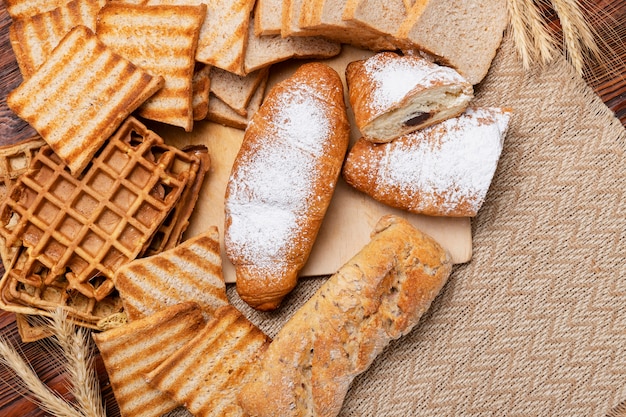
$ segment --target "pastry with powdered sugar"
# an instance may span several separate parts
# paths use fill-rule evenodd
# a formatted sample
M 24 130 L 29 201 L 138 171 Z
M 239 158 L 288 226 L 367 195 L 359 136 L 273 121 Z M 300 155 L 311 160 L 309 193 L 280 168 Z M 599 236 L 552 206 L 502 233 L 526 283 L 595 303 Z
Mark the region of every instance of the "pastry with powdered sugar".
M 460 116 L 403 136 L 388 143 L 376 144 L 361 138 L 348 153 L 342 175 L 350 185 L 387 205 L 416 213 L 436 216 L 467 217 L 475 216 L 483 203 L 498 164 L 511 114 L 510 109 L 492 108 L 470 108 Z
M 339 75 L 329 66 L 319 63 L 310 63 L 302 66 L 290 77 L 273 88 L 247 127 L 241 148 L 235 160 L 227 186 L 225 201 L 225 247 L 227 256 L 235 266 L 237 291 L 242 299 L 254 308 L 261 310 L 272 310 L 278 307 L 282 298 L 296 286 L 298 273 L 306 263 L 334 191 L 349 143 L 349 127 L 343 95 L 343 88 Z
M 349 97 L 354 113 L 357 126 L 364 137 L 374 142 L 387 142 L 397 137 L 456 116 L 464 111 L 473 97 L 473 86 L 454 69 L 436 64 L 416 55 L 401 55 L 391 52 L 381 52 L 367 59 L 351 62 L 346 69 L 346 77 L 349 93 Z

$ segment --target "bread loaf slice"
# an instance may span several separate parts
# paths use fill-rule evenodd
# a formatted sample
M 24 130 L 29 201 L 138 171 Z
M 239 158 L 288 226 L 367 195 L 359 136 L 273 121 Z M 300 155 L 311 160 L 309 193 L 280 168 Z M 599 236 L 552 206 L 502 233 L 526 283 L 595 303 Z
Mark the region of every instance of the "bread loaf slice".
M 298 273 L 306 262 L 335 189 L 338 173 L 341 168 L 349 140 L 349 128 L 343 96 L 343 84 L 335 70 L 321 63 L 309 63 L 301 66 L 292 76 L 277 84 L 266 97 L 264 102 L 247 127 L 242 144 L 233 166 L 227 185 L 225 199 L 225 252 L 236 268 L 237 290 L 242 299 L 253 307 L 262 310 L 276 309 L 282 300 L 296 285 Z
M 451 260 L 446 251 L 434 240 L 416 229 L 405 220 L 394 216 L 384 216 L 376 225 L 370 242 L 321 286 L 318 290 L 288 321 L 279 332 L 262 357 L 259 369 L 250 382 L 244 386 L 239 396 L 239 404 L 250 417 L 283 417 L 336 416 L 340 411 L 344 398 L 353 379 L 367 369 L 382 350 L 392 341 L 410 332 L 445 284 L 451 271 Z
M 165 81 L 163 88 L 138 108 L 138 114 L 145 118 L 181 127 L 190 132 L 193 127 L 192 82 L 195 65 L 195 57 L 200 29 L 206 15 L 206 6 L 202 4 L 197 6 L 147 6 L 118 3 L 110 3 L 101 10 L 98 16 L 97 35 L 103 42 L 121 55 L 152 74 L 162 76 Z
M 267 82 L 267 78 L 261 82 L 246 108 L 246 116 L 242 116 L 214 95 L 210 95 L 209 108 L 207 119 L 220 124 L 242 130 L 245 130 L 248 124 L 251 119 L 261 106 L 266 88 Z
M 238 74 L 243 74 L 243 58 L 245 51 L 247 39 L 246 35 L 250 24 L 250 15 L 254 6 L 254 0 L 147 0 L 146 5 L 163 5 L 180 4 L 193 5 L 204 4 L 207 8 L 206 17 L 201 29 L 196 56 L 197 61 Z
M 208 316 L 212 316 L 219 307 L 229 304 L 225 290 L 217 227 L 212 227 L 207 232 L 191 238 L 174 248 L 146 258 L 137 259 L 119 268 L 114 277 L 115 285 L 121 296 L 125 311 L 130 322 L 155 313 L 169 306 L 188 301 L 196 302 Z
M 395 44 L 393 36 L 406 19 L 408 12 L 403 0 L 348 0 L 344 9 L 343 16 L 343 20 L 362 26 L 383 37 L 387 37 L 390 43 Z
M 15 19 L 9 29 L 9 38 L 23 77 L 28 78 L 42 65 L 54 49 L 68 32 L 76 26 L 83 25 L 94 31 L 96 24 L 96 17 L 100 9 L 106 4 L 106 0 L 73 0 L 52 10 L 29 17 Z
M 159 76 L 153 76 L 116 53 L 100 41 L 92 31 L 84 26 L 77 26 L 66 35 L 42 66 L 30 77 L 8 95 L 7 104 L 17 115 L 31 124 L 69 168 L 72 173 L 77 175 L 87 166 L 96 152 L 128 116 L 163 85 L 164 79 Z
M 392 52 L 381 52 L 367 59 L 351 62 L 346 69 L 346 79 L 349 90 L 349 98 L 354 112 L 356 124 L 365 138 L 374 142 L 388 142 L 400 136 L 458 115 L 464 111 L 473 97 L 473 89 L 471 84 L 452 68 L 440 66 L 421 57 L 409 55 L 401 56 Z
M 247 47 L 244 60 L 244 73 L 248 74 L 252 72 L 269 66 L 275 63 L 281 62 L 291 58 L 303 58 L 320 59 L 329 58 L 338 55 L 341 51 L 341 44 L 318 37 L 291 37 L 283 38 L 279 35 L 260 36 L 256 36 L 252 27 L 249 30 Z
M 401 43 L 404 50 L 419 49 L 437 57 L 440 62 L 454 67 L 472 84 L 477 84 L 485 77 L 502 40 L 507 23 L 507 0 L 430 0 L 426 6 L 420 1 L 415 3 L 407 19 L 398 30 L 396 37 Z M 441 19 L 445 15 L 445 22 Z
M 250 101 L 261 82 L 267 78 L 269 74 L 269 66 L 252 72 L 245 76 L 241 76 L 216 68 L 214 68 L 211 74 L 211 92 L 222 101 L 241 116 L 247 117 L 247 108 Z
M 149 385 L 145 380 L 145 374 L 154 369 L 192 339 L 205 324 L 201 310 L 196 303 L 182 303 L 165 309 L 153 315 L 101 333 L 94 333 L 93 338 L 101 354 L 122 417 L 159 417 L 180 405 L 169 396 Z
M 347 183 L 385 204 L 415 213 L 439 216 L 474 217 L 482 205 L 497 167 L 511 114 L 510 109 L 490 108 L 470 108 L 460 116 L 400 137 L 388 143 L 376 144 L 362 138 L 351 149 L 344 164 L 343 175 Z
M 309 0 L 288 0 L 283 2 L 281 25 L 281 32 L 282 37 L 295 36 L 314 36 L 318 34 L 316 31 L 302 27 L 300 24 L 305 14 L 305 3 Z
M 192 80 L 193 98 L 192 97 L 193 117 L 194 120 L 203 120 L 208 113 L 209 98 L 211 83 L 211 77 L 210 77 L 212 68 L 207 65 L 201 64 L 196 66 Z
M 235 307 L 229 305 L 220 308 L 216 311 L 215 316 L 195 337 L 146 376 L 147 381 L 182 404 L 196 417 L 222 416 L 237 417 L 246 417 L 235 399 L 241 388 L 249 380 L 259 358 L 266 349 L 270 341 L 266 335 L 243 316 Z
M 387 50 L 394 50 L 398 47 L 388 40 L 386 36 L 382 36 L 366 27 L 344 20 L 343 15 L 349 0 L 302 0 L 304 9 L 299 16 L 298 27 L 306 33 L 321 36 L 339 42 L 376 51 Z M 299 34 L 294 29 L 291 34 Z
M 254 9 L 254 32 L 256 36 L 267 35 L 280 35 L 282 23 L 282 9 L 285 2 L 281 0 L 257 0 Z

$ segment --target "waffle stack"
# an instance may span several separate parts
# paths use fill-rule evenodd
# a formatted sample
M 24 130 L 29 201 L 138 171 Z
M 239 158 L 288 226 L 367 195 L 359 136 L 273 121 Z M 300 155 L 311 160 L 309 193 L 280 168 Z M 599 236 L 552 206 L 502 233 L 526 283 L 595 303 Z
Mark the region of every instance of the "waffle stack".
M 9 191 L 19 177 L 27 171 L 34 157 L 41 147 L 45 145 L 45 141 L 38 137 L 34 137 L 23 142 L 13 145 L 0 148 L 0 200 L 3 200 L 8 195 Z M 17 251 L 17 247 L 7 247 L 4 240 L 4 237 L 0 235 L 0 255 L 4 266 L 8 266 L 14 258 Z M 6 224 L 7 229 L 13 227 L 13 224 Z
M 17 252 L 0 283 L 0 308 L 21 313 L 46 315 L 48 310 L 62 305 L 74 320 L 87 327 L 98 328 L 98 322 L 121 311 L 122 304 L 113 282 L 114 273 L 121 266 L 147 252 L 174 246 L 179 242 L 196 199 L 198 190 L 208 166 L 206 149 L 194 148 L 183 151 L 165 144 L 160 138 L 131 116 L 119 129 L 93 159 L 80 176 L 75 177 L 50 147 L 44 145 L 34 157 L 28 170 L 19 177 L 0 205 L 0 234 L 4 237 L 6 247 Z

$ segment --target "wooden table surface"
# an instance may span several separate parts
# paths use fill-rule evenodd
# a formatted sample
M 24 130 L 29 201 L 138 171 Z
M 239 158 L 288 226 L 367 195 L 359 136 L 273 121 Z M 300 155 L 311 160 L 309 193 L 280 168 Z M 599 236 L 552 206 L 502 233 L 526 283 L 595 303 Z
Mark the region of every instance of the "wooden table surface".
M 601 39 L 605 40 L 605 58 L 603 62 L 591 63 L 584 78 L 626 127 L 626 0 L 590 0 L 587 7 Z M 34 135 L 32 128 L 15 116 L 6 106 L 6 94 L 22 82 L 8 38 L 8 29 L 11 22 L 3 3 L 0 7 L 0 90 L 0 145 L 14 143 Z M 22 344 L 19 340 L 13 313 L 0 311 L 0 333 L 17 345 L 21 352 L 30 362 L 42 380 L 63 395 L 67 395 L 63 377 L 48 359 L 48 354 L 41 342 Z M 10 378 L 10 373 L 0 365 L 0 417 L 33 417 L 45 415 L 35 405 L 15 391 L 7 382 Z M 108 383 L 107 376 L 101 361 L 97 356 L 96 364 L 109 417 L 119 416 L 119 412 Z M 549 16 L 552 20 L 554 27 L 558 29 L 558 25 L 553 16 Z M 5 272 L 0 264 L 0 273 Z

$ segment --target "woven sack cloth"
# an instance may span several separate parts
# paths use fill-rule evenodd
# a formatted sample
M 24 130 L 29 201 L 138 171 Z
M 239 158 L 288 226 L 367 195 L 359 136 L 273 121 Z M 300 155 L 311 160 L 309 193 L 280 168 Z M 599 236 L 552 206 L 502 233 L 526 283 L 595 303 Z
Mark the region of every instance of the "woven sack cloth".
M 607 107 L 562 58 L 547 67 L 528 72 L 522 69 L 509 38 L 505 40 L 486 79 L 477 89 L 476 105 L 513 107 L 514 114 L 498 169 L 483 207 L 473 222 L 474 253 L 471 263 L 456 267 L 443 291 L 412 333 L 392 343 L 352 385 L 340 415 L 344 417 L 371 416 L 604 416 L 626 399 L 626 130 Z M 234 288 L 229 288 L 229 298 L 256 324 L 272 336 L 323 282 L 323 278 L 302 280 L 277 313 L 255 313 L 237 298 Z

